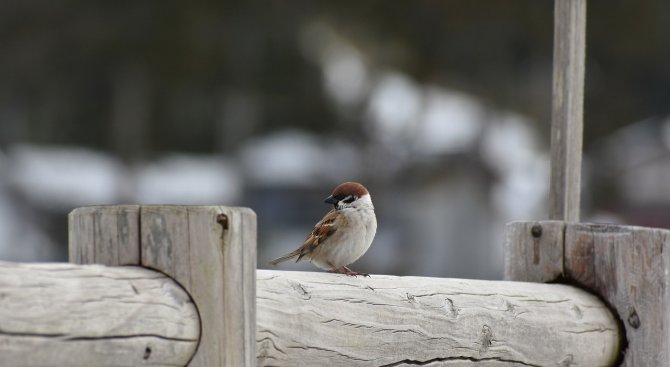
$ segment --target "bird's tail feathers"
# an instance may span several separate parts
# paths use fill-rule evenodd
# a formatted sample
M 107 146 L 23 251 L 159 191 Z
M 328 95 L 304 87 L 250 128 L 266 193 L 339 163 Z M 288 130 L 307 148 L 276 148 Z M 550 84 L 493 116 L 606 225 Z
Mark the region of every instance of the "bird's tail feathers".
M 300 253 L 298 250 L 292 252 L 274 260 L 268 263 L 274 266 L 282 262 L 286 261 L 299 257 Z

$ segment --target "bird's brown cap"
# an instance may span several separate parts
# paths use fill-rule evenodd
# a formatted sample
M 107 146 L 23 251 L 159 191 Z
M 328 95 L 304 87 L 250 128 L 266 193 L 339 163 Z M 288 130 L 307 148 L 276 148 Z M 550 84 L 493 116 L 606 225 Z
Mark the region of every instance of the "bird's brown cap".
M 344 182 L 336 187 L 331 195 L 335 198 L 343 198 L 352 195 L 356 197 L 360 197 L 364 195 L 368 194 L 368 190 L 361 184 L 356 182 Z

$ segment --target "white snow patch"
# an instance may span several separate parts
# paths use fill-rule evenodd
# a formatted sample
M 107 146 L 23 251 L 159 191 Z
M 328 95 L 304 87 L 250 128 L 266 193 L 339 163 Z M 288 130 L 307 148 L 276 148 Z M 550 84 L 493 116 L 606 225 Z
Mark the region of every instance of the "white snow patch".
M 142 203 L 167 204 L 208 205 L 221 204 L 229 205 L 239 202 L 242 194 L 242 181 L 237 169 L 233 164 L 217 156 L 202 156 L 179 154 L 173 154 L 152 162 L 138 167 L 135 178 L 136 182 L 135 200 Z
M 485 111 L 481 104 L 474 98 L 468 95 L 451 91 L 436 87 L 427 87 L 425 95 L 425 103 L 414 145 L 415 150 L 419 153 L 424 155 L 457 153 L 467 150 L 473 145 L 480 134 L 483 126 Z
M 242 150 L 241 157 L 247 175 L 252 182 L 265 185 L 310 185 L 317 176 L 323 162 L 323 153 L 316 138 L 311 135 L 298 131 L 288 130 L 268 136 L 255 139 L 247 143 Z
M 406 76 L 400 73 L 390 72 L 381 77 L 373 89 L 367 113 L 372 127 L 373 134 L 384 143 L 398 143 L 408 136 L 417 121 L 422 105 L 422 92 L 418 85 Z
M 36 205 L 48 207 L 69 207 L 81 205 L 112 203 L 117 199 L 118 189 L 118 184 L 117 180 L 123 169 L 119 161 L 109 155 L 84 148 L 58 147 L 52 147 L 29 145 L 19 145 L 11 148 L 9 153 L 10 163 L 9 183 Z

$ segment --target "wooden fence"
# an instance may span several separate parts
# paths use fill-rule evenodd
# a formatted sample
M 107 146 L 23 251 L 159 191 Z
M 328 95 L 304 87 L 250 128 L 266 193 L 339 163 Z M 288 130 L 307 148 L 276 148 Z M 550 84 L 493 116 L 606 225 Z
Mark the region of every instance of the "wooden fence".
M 610 366 L 619 356 L 623 330 L 607 304 L 591 293 L 570 285 L 497 281 L 379 276 L 354 278 L 336 274 L 255 270 L 255 216 L 249 209 L 214 206 L 124 206 L 81 207 L 70 214 L 70 255 L 73 263 L 106 265 L 43 264 L 35 265 L 0 263 L 0 297 L 4 306 L 0 312 L 0 366 L 136 366 L 140 365 L 241 366 L 401 366 L 420 365 L 443 366 L 479 364 L 490 366 Z M 570 232 L 562 222 L 512 223 L 508 228 L 509 277 L 525 276 L 533 281 L 554 279 L 564 259 L 553 252 Z M 635 305 L 638 318 L 643 320 L 658 310 L 648 302 L 657 294 L 650 294 L 639 291 L 646 303 Z M 584 257 L 595 251 L 575 250 L 583 263 L 594 264 Z M 569 271 L 589 277 L 584 266 Z M 636 332 L 652 330 L 645 325 L 637 325 Z M 640 340 L 649 352 L 649 338 Z M 638 279 L 648 279 L 647 274 L 637 274 Z
M 214 206 L 125 206 L 81 207 L 70 214 L 70 260 L 80 264 L 94 263 L 107 265 L 43 264 L 0 264 L 0 366 L 154 366 L 177 365 L 206 366 L 409 366 L 413 365 L 556 366 L 612 366 L 619 358 L 628 366 L 668 366 L 668 296 L 667 291 L 670 237 L 669 230 L 550 221 L 510 223 L 506 229 L 506 278 L 534 283 L 381 276 L 353 278 L 335 274 L 255 270 L 255 216 L 249 209 Z M 559 280 L 572 284 L 546 284 Z
M 336 274 L 269 271 L 256 270 L 256 218 L 251 209 L 216 206 L 109 206 L 78 208 L 69 215 L 70 264 L 16 264 L 0 262 L 0 366 L 271 366 L 613 366 L 670 366 L 670 230 L 579 223 L 579 209 L 586 0 L 555 0 L 554 82 L 552 123 L 550 221 L 510 223 L 505 230 L 505 278 L 517 282 L 378 276 L 352 278 Z
M 79 208 L 70 214 L 70 252 L 72 262 L 110 265 L 18 264 L 0 262 L 0 366 L 97 366 L 178 365 L 203 366 L 403 366 L 420 365 L 443 366 L 478 364 L 488 366 L 609 366 L 622 357 L 627 366 L 660 366 L 668 363 L 668 275 L 670 231 L 635 227 L 568 223 L 559 221 L 509 223 L 506 230 L 506 278 L 535 283 L 381 276 L 357 279 L 336 274 L 255 270 L 255 216 L 248 208 L 126 205 Z M 542 283 L 564 279 L 573 285 Z

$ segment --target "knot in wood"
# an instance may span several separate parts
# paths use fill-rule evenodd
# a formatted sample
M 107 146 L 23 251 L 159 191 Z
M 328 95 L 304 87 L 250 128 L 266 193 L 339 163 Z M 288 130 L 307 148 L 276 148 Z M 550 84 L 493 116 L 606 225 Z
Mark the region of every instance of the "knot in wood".
M 296 282 L 291 282 L 291 287 L 300 295 L 302 299 L 307 300 L 311 299 L 311 295 L 309 293 L 300 283 Z
M 150 346 L 147 346 L 145 349 L 143 359 L 145 360 L 149 359 L 152 352 L 152 350 Z
M 480 351 L 480 353 L 485 353 L 488 349 L 492 344 L 493 335 L 492 334 L 492 329 L 487 325 L 483 325 L 479 339 L 479 343 L 481 344 Z
M 221 225 L 224 230 L 227 230 L 228 228 L 228 217 L 224 214 L 218 214 L 216 217 L 216 222 Z
M 572 365 L 574 365 L 574 356 L 571 354 L 569 354 L 559 362 L 559 366 L 562 367 L 569 367 Z
M 629 325 L 635 329 L 639 328 L 641 324 L 639 317 L 635 309 L 631 308 L 629 311 L 629 315 L 627 319 Z
M 446 298 L 445 301 L 445 305 L 444 307 L 448 314 L 453 318 L 454 318 L 458 317 L 459 313 L 459 309 L 450 298 Z

